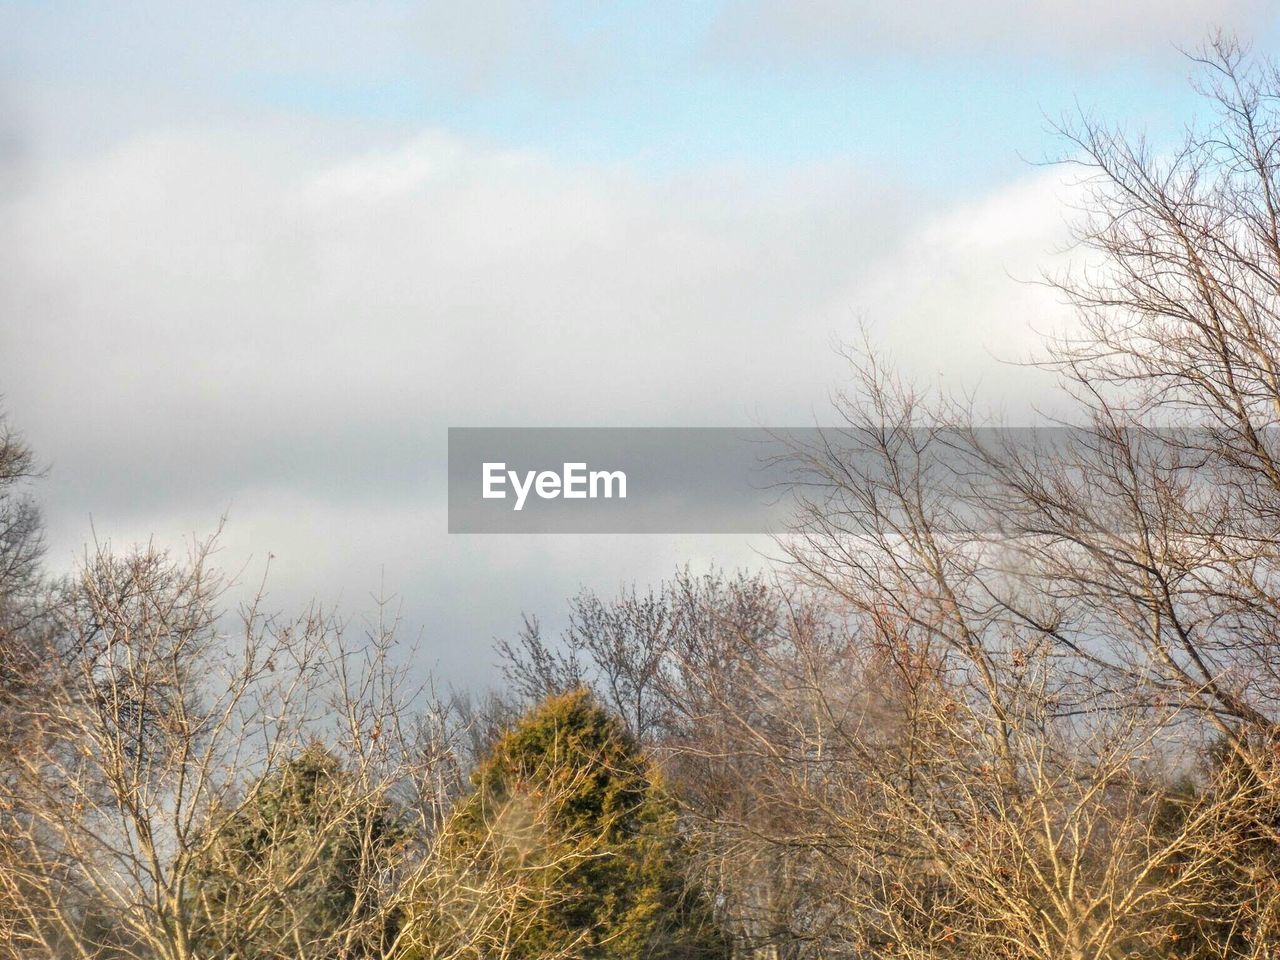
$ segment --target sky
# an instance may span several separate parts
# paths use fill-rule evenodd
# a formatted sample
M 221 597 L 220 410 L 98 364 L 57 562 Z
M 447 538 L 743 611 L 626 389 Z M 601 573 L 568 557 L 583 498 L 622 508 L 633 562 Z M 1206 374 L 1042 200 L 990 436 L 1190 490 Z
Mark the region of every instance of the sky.
M 76 3 L 0 1 L 0 396 L 49 471 L 37 490 L 47 518 L 50 567 L 69 570 L 92 538 L 121 547 L 150 540 L 177 548 L 224 525 L 218 562 L 248 585 L 270 560 L 270 601 L 286 612 L 314 599 L 337 605 L 359 630 L 379 592 L 392 597 L 424 668 L 454 684 L 486 683 L 493 675 L 492 639 L 513 634 L 525 612 L 556 624 L 571 593 L 655 582 L 681 564 L 766 567 L 772 544 L 746 537 L 450 536 L 445 532 L 445 439 L 448 426 L 749 426 L 819 423 L 847 373 L 835 347 L 865 329 L 915 377 L 983 392 L 995 406 L 1026 412 L 1052 389 L 1041 376 L 1011 365 L 1071 318 L 1047 290 L 1024 282 L 1063 265 L 1070 208 L 1053 121 L 1083 111 L 1167 138 L 1203 110 L 1187 84 L 1189 50 L 1218 27 L 1274 51 L 1280 24 L 1262 0 L 874 2 L 822 0 L 598 4 L 478 0 L 468 3 Z

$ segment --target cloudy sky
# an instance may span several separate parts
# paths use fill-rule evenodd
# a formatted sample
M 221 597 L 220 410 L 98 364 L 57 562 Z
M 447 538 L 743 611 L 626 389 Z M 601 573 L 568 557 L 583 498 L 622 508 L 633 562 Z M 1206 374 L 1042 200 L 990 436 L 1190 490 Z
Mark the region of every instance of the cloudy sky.
M 1079 107 L 1157 131 L 1174 129 L 1197 111 L 1179 52 L 1220 25 L 1273 50 L 1280 31 L 1264 0 L 1116 0 L 881 3 L 829 0 L 614 4 L 474 0 L 468 3 L 77 3 L 0 1 L 0 395 L 50 470 L 42 488 L 53 566 L 68 568 L 89 538 L 180 544 L 227 519 L 221 562 L 252 580 L 271 553 L 273 602 L 285 610 L 316 596 L 361 619 L 378 587 L 398 597 L 408 633 L 422 638 L 424 665 L 459 683 L 486 677 L 493 637 L 512 633 L 523 610 L 556 621 L 567 593 L 657 579 L 681 563 L 757 564 L 768 543 L 711 537 L 451 537 L 445 533 L 444 438 L 448 426 L 770 425 L 818 421 L 843 373 L 832 346 L 864 324 L 918 376 L 981 387 L 1016 411 L 1047 387 L 1001 363 L 1034 349 L 1035 332 L 1068 322 L 1051 296 L 1020 282 L 1052 264 L 1064 236 L 1061 174 L 1034 162 L 1059 152 L 1047 121 Z

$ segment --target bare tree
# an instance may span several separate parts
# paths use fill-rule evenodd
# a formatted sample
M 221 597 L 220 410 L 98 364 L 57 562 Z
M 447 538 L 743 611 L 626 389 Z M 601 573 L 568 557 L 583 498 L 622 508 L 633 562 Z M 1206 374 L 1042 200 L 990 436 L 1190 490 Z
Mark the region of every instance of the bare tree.
M 22 736 L 23 716 L 20 705 L 47 672 L 44 668 L 50 654 L 46 625 L 42 621 L 43 578 L 40 563 L 43 551 L 43 530 L 39 511 L 28 487 L 38 474 L 31 450 L 0 413 L 0 739 L 7 744 Z
M 1278 720 L 1276 551 L 1280 465 L 1276 428 L 1280 420 L 1280 213 L 1276 193 L 1280 147 L 1280 80 L 1270 60 L 1248 58 L 1236 41 L 1220 36 L 1198 57 L 1206 100 L 1216 113 L 1210 125 L 1190 131 L 1175 149 L 1159 152 L 1141 137 L 1127 137 L 1087 119 L 1067 129 L 1089 194 L 1077 237 L 1097 265 L 1054 282 L 1078 309 L 1080 327 L 1053 344 L 1049 364 L 1089 411 L 1096 485 L 1068 488 L 1060 480 L 1078 459 L 1036 484 L 1021 470 L 1011 484 L 1022 502 L 1014 532 L 1031 534 L 1020 541 L 1059 546 L 1050 562 L 1076 564 L 1083 598 L 1145 651 L 1150 669 L 1209 714 L 1225 736 L 1247 727 L 1267 729 Z M 1062 527 L 1078 533 L 1073 544 L 1060 535 Z
M 622 588 L 615 597 L 606 599 L 586 589 L 569 602 L 569 622 L 561 637 L 548 641 L 537 618 L 527 616 L 515 641 L 499 641 L 497 647 L 505 675 L 514 694 L 529 702 L 585 684 L 624 721 L 632 735 L 652 746 L 659 746 L 676 729 L 686 725 L 695 708 L 687 675 L 716 661 L 728 664 L 768 642 L 780 617 L 784 598 L 765 577 L 714 571 L 697 576 L 687 568 L 643 594 L 633 586 Z
M 26 750 L 35 732 L 27 708 L 45 695 L 54 677 L 59 654 L 46 616 L 45 585 L 40 563 L 43 547 L 43 532 L 40 516 L 29 487 L 38 474 L 31 449 L 0 414 L 0 784 L 10 784 L 15 774 L 11 760 Z M 0 805 L 0 872 L 20 853 L 10 838 L 12 831 L 11 812 Z M 23 931 L 23 916 L 0 896 L 0 940 L 14 938 Z
M 945 684 L 942 740 L 909 735 L 911 791 L 893 785 L 891 751 L 868 755 L 847 789 L 883 803 L 858 805 L 863 821 L 833 810 L 832 823 L 873 824 L 891 843 L 858 848 L 863 877 L 883 888 L 882 905 L 865 890 L 848 915 L 879 917 L 870 948 L 945 957 L 948 934 L 1007 956 L 1163 955 L 1190 929 L 1217 923 L 1220 937 L 1200 945 L 1213 955 L 1263 956 L 1273 939 L 1272 870 L 1253 853 L 1254 841 L 1274 844 L 1274 754 L 1277 701 L 1277 450 L 1280 251 L 1276 200 L 1280 82 L 1275 67 L 1220 37 L 1198 60 L 1216 119 L 1167 152 L 1086 119 L 1066 129 L 1085 173 L 1085 212 L 1078 238 L 1090 258 L 1077 272 L 1052 281 L 1079 310 L 1080 324 L 1051 344 L 1048 362 L 1080 413 L 1073 425 L 1029 435 L 1003 428 L 980 429 L 971 402 L 930 399 L 896 377 L 873 353 L 855 354 L 855 387 L 836 398 L 843 425 L 795 452 L 803 505 L 785 549 L 802 581 L 844 603 L 865 638 L 886 624 L 924 649 Z M 1180 800 L 1169 787 L 1176 771 L 1193 767 L 1196 749 L 1216 741 L 1226 750 Z M 949 916 L 948 927 L 920 926 L 901 917 Z M 830 736 L 801 752 L 830 755 Z M 1237 877 L 1229 896 L 1211 878 Z M 927 801 L 912 791 L 932 782 Z
M 393 634 L 378 627 L 358 645 L 347 640 L 343 624 L 317 610 L 290 622 L 266 615 L 254 600 L 231 619 L 219 615 L 225 584 L 208 563 L 213 541 L 196 546 L 188 563 L 178 563 L 152 548 L 120 558 L 100 547 L 65 590 L 59 609 L 59 628 L 77 652 L 56 690 L 28 711 L 39 732 L 12 762 L 16 775 L 1 800 L 15 827 L 9 839 L 15 854 L 0 873 L 0 886 L 23 918 L 20 955 L 93 957 L 109 947 L 116 955 L 181 959 L 210 955 L 210 933 L 234 931 L 233 943 L 260 945 L 284 937 L 294 956 L 355 956 L 408 879 L 412 844 L 388 844 L 359 811 L 388 808 L 422 755 L 408 720 L 411 698 L 391 657 Z M 257 804 L 309 745 L 322 741 L 340 757 L 345 772 L 307 812 L 307 838 L 269 836 L 235 880 L 235 893 L 209 902 L 210 879 L 231 829 L 248 818 L 259 829 L 300 830 L 299 818 L 262 817 Z M 301 943 L 305 896 L 341 836 L 352 897 L 331 927 Z M 109 931 L 85 920 L 92 915 L 110 919 Z

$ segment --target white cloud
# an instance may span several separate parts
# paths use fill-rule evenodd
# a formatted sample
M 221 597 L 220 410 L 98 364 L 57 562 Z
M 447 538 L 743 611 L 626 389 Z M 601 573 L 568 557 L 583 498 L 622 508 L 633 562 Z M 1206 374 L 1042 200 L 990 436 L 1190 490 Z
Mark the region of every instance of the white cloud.
M 844 311 L 819 312 L 856 264 L 868 260 L 908 224 L 909 206 L 895 187 L 839 165 L 758 176 L 745 169 L 656 182 L 619 168 L 564 166 L 533 154 L 489 148 L 436 132 L 395 148 L 323 166 L 269 144 L 186 133 L 145 137 L 94 161 L 52 173 L 6 205 L 0 237 L 9 356 L 42 356 L 42 367 L 16 365 L 8 371 L 12 401 L 29 405 L 33 431 L 54 422 L 104 457 L 113 457 L 119 429 L 145 413 L 148 434 L 129 443 L 209 459 L 201 448 L 213 440 L 226 458 L 363 433 L 401 436 L 460 422 L 670 423 L 737 422 L 758 410 L 775 418 L 803 410 L 792 390 L 846 322 Z
M 854 277 L 837 297 L 859 306 L 874 334 L 892 346 L 894 356 L 925 382 L 963 389 L 980 388 L 980 405 L 1005 406 L 1009 415 L 1021 423 L 1034 422 L 1034 410 L 1053 406 L 1053 379 L 1042 371 L 1018 365 L 1044 356 L 1044 336 L 1059 332 L 1072 318 L 1056 293 L 1039 282 L 1065 266 L 1068 236 L 1067 205 L 1072 191 L 1052 169 L 1004 187 L 980 199 L 959 203 L 923 221 L 895 243 L 882 259 Z
M 574 166 L 433 131 L 393 148 L 322 162 L 280 140 L 182 132 L 148 136 L 74 167 L 48 169 L 19 194 L 0 201 L 0 380 L 15 420 L 54 467 L 47 488 L 56 562 L 85 540 L 91 514 L 100 535 L 129 541 L 156 530 L 164 540 L 211 527 L 229 506 L 228 561 L 275 552 L 279 597 L 332 596 L 344 583 L 361 603 L 385 563 L 389 588 L 405 595 L 408 620 L 454 645 L 454 666 L 465 663 L 524 608 L 554 606 L 586 578 L 599 587 L 659 575 L 691 555 L 733 563 L 751 554 L 734 538 L 451 538 L 443 535 L 444 428 L 449 425 L 723 425 L 809 421 L 841 372 L 830 346 L 864 315 L 916 367 L 962 379 L 997 370 L 985 348 L 1009 346 L 1054 306 L 1009 280 L 1058 239 L 1059 211 L 1049 182 L 1039 176 L 967 206 L 929 213 L 920 198 L 870 172 L 840 165 L 793 168 L 778 175 L 731 167 L 663 181 L 611 166 Z

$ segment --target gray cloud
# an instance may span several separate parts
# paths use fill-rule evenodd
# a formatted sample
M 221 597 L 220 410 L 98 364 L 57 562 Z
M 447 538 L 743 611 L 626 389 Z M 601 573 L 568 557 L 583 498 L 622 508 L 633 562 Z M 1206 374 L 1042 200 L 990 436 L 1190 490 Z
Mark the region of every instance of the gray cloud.
M 556 5 L 548 0 L 481 0 L 466 4 L 444 3 L 425 5 L 414 15 L 412 33 L 417 48 L 450 78 L 473 90 L 486 90 L 496 82 L 516 78 L 521 82 L 568 95 L 599 78 L 611 63 L 610 48 L 615 38 L 604 32 L 571 33 L 563 30 L 556 16 Z
M 1271 30 L 1275 21 L 1273 6 L 1265 0 L 1083 0 L 1071 3 L 1029 3 L 1024 0 L 983 0 L 974 4 L 927 0 L 909 3 L 887 3 L 874 0 L 744 0 L 727 5 L 713 28 L 707 45 L 716 55 L 757 60 L 794 62 L 797 58 L 814 57 L 873 59 L 908 54 L 931 57 L 983 55 L 1006 60 L 1029 60 L 1045 56 L 1086 65 L 1134 57 L 1172 58 L 1175 44 L 1196 45 L 1215 27 L 1237 31 L 1247 37 Z

